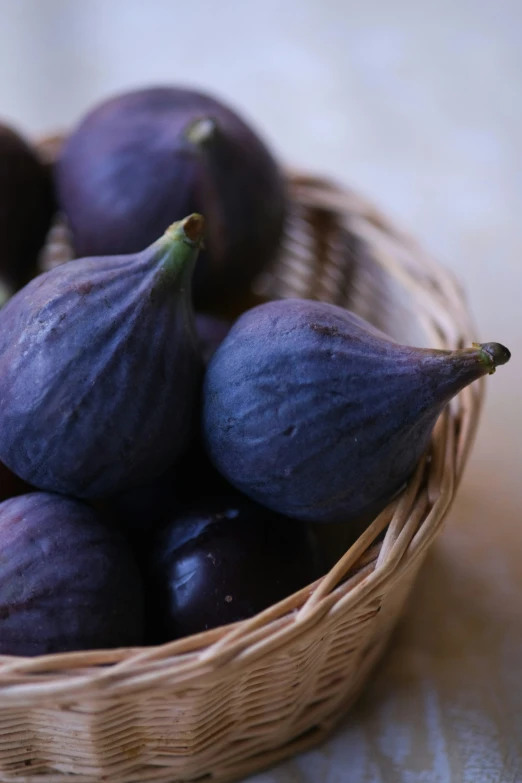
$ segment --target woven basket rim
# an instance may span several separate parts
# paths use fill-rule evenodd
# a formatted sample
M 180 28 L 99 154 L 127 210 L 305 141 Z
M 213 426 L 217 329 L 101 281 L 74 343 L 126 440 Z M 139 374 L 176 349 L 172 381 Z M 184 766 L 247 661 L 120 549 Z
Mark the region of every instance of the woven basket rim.
M 322 618 L 377 593 L 387 578 L 412 567 L 437 535 L 461 477 L 473 439 L 485 386 L 482 379 L 464 390 L 458 397 L 459 414 L 446 407 L 436 426 L 429 449 L 407 486 L 370 525 L 330 571 L 315 582 L 252 618 L 158 646 L 74 652 L 33 657 L 0 656 L 0 696 L 3 706 L 33 704 L 41 700 L 69 701 L 82 695 L 139 691 L 161 683 L 168 673 L 169 683 L 178 682 L 181 688 L 197 679 L 199 683 L 213 676 L 217 669 L 233 665 L 235 672 L 250 665 L 269 650 L 282 647 L 320 622 Z M 473 341 L 474 327 L 467 311 L 463 292 L 451 272 L 432 259 L 407 232 L 397 228 L 370 200 L 328 178 L 287 168 L 287 180 L 292 203 L 336 212 L 343 222 L 349 213 L 350 229 L 355 227 L 371 241 L 380 235 L 397 246 L 405 247 L 416 260 L 416 266 L 404 266 L 389 252 L 384 240 L 378 261 L 411 292 L 422 307 L 433 347 L 459 347 L 463 340 Z M 458 444 L 455 435 L 455 415 L 460 416 Z M 375 544 L 378 535 L 387 528 L 383 541 Z M 428 319 L 436 314 L 436 329 Z

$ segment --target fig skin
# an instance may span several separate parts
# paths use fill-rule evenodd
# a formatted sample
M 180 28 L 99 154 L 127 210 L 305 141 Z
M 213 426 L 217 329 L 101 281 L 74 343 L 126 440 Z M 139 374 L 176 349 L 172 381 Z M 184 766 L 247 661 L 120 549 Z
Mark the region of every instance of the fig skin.
M 10 499 L 0 504 L 0 655 L 31 656 L 72 651 L 133 646 L 143 642 L 143 588 L 139 571 L 122 536 L 102 525 L 96 512 L 84 503 L 57 495 L 35 492 Z
M 248 124 L 223 102 L 201 92 L 174 86 L 160 86 L 141 89 L 117 95 L 98 105 L 85 116 L 64 143 L 55 170 L 56 187 L 60 206 L 67 218 L 77 255 L 107 255 L 136 252 L 152 242 L 171 223 L 194 211 L 202 213 L 207 221 L 206 249 L 202 252 L 194 276 L 193 294 L 196 307 L 205 309 L 246 289 L 253 278 L 276 254 L 282 234 L 286 205 L 285 182 L 278 165 L 266 145 Z
M 35 150 L 14 129 L 0 122 L 0 306 L 16 291 L 22 287 L 38 273 L 37 260 L 51 226 L 56 207 L 51 171 L 39 158 Z
M 185 506 L 158 535 L 149 555 L 145 579 L 147 615 L 147 637 L 153 643 L 164 642 L 248 618 L 301 589 L 323 575 L 326 570 L 313 535 L 307 526 L 276 515 L 232 491 L 228 495 L 206 498 Z
M 190 443 L 200 390 L 203 367 L 195 333 L 189 283 L 203 234 L 203 217 L 194 215 L 170 227 L 162 238 L 137 255 L 77 260 L 56 268 L 31 281 L 0 310 L 0 458 L 12 471 L 37 488 L 95 501 L 151 480 L 167 470 Z
M 257 502 L 291 518 L 314 522 L 343 522 L 378 513 L 406 482 L 428 445 L 436 420 L 449 400 L 464 387 L 509 360 L 509 351 L 498 344 L 475 345 L 467 349 L 450 351 L 420 349 L 397 344 L 345 309 L 321 302 L 288 299 L 260 305 L 240 316 L 207 367 L 203 391 L 203 432 L 206 449 L 215 466 L 230 483 Z

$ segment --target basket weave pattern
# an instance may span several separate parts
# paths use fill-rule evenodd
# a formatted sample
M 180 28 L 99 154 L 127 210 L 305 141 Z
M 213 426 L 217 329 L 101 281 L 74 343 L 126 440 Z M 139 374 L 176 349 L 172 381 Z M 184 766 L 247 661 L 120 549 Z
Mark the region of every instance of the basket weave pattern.
M 440 417 L 428 452 L 404 491 L 389 505 L 323 579 L 251 619 L 158 647 L 56 655 L 30 659 L 0 656 L 0 780 L 20 783 L 91 783 L 102 780 L 124 783 L 236 780 L 308 747 L 325 736 L 359 694 L 387 643 L 427 550 L 439 530 L 461 476 L 474 435 L 484 387 L 481 381 L 464 390 Z M 274 269 L 256 284 L 257 297 L 304 297 L 320 299 L 349 307 L 401 342 L 434 347 L 458 347 L 475 339 L 462 295 L 453 278 L 360 196 L 320 179 L 288 171 L 291 204 L 283 251 Z M 62 252 L 62 229 L 56 228 L 48 247 L 48 261 Z M 375 541 L 386 528 L 384 540 Z

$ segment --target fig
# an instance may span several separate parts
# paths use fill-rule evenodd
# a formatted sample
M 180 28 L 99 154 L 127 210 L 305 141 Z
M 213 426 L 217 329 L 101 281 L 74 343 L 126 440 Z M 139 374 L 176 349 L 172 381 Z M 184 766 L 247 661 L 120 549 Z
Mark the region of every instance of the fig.
M 0 503 L 0 654 L 28 656 L 71 651 L 132 646 L 143 643 L 143 589 L 138 568 L 121 536 L 102 525 L 95 511 L 82 502 L 49 493 L 33 492 Z
M 153 643 L 160 643 L 248 618 L 306 586 L 323 574 L 321 555 L 307 526 L 277 515 L 232 492 L 228 495 L 204 499 L 185 506 L 157 536 L 149 556 L 145 578 L 148 636 Z
M 160 239 L 138 255 L 76 259 L 39 276 L 22 289 L 0 311 L 0 459 L 13 471 L 36 488 L 86 499 L 102 498 L 155 478 L 170 467 L 191 441 L 195 407 L 199 403 L 202 363 L 196 339 L 189 283 L 203 234 L 203 217 L 195 214 L 171 226 Z
M 510 359 L 509 350 L 493 342 L 459 350 L 432 350 L 399 345 L 344 308 L 322 302 L 292 299 L 265 303 L 241 315 L 208 364 L 203 390 L 203 434 L 210 459 L 231 484 L 259 503 L 289 517 L 310 522 L 341 522 L 378 512 L 406 482 L 427 447 L 436 419 L 450 399 L 466 386 Z
M 59 204 L 67 219 L 78 255 L 107 255 L 137 252 L 150 243 L 174 221 L 193 211 L 203 213 L 207 222 L 206 248 L 196 267 L 193 289 L 194 301 L 198 307 L 219 301 L 244 288 L 274 255 L 280 242 L 285 214 L 285 190 L 283 177 L 274 158 L 263 141 L 232 109 L 213 97 L 193 90 L 170 86 L 139 89 L 112 97 L 90 111 L 73 131 L 62 148 L 56 167 L 56 182 Z
M 55 210 L 55 202 L 51 172 L 38 157 L 35 151 L 15 130 L 4 124 L 0 125 L 0 306 L 16 291 L 28 282 L 37 272 L 37 259 L 51 225 Z

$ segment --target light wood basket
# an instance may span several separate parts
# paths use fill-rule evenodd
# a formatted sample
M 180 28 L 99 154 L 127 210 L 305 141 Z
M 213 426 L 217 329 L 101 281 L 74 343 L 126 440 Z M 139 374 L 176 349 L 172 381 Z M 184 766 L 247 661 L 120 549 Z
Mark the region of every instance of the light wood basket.
M 236 780 L 275 763 L 322 740 L 356 699 L 384 650 L 427 551 L 441 527 L 463 471 L 475 431 L 484 385 L 479 381 L 463 391 L 444 412 L 435 429 L 430 448 L 407 487 L 348 550 L 325 577 L 251 619 L 157 647 L 44 656 L 32 659 L 0 656 L 0 780 L 21 783 L 129 783 Z M 274 270 L 257 283 L 256 296 L 318 298 L 351 308 L 401 342 L 434 347 L 459 347 L 477 339 L 457 282 L 371 204 L 357 194 L 318 177 L 287 172 L 291 202 L 282 254 Z M 64 260 L 64 229 L 57 225 L 47 247 L 47 262 Z

